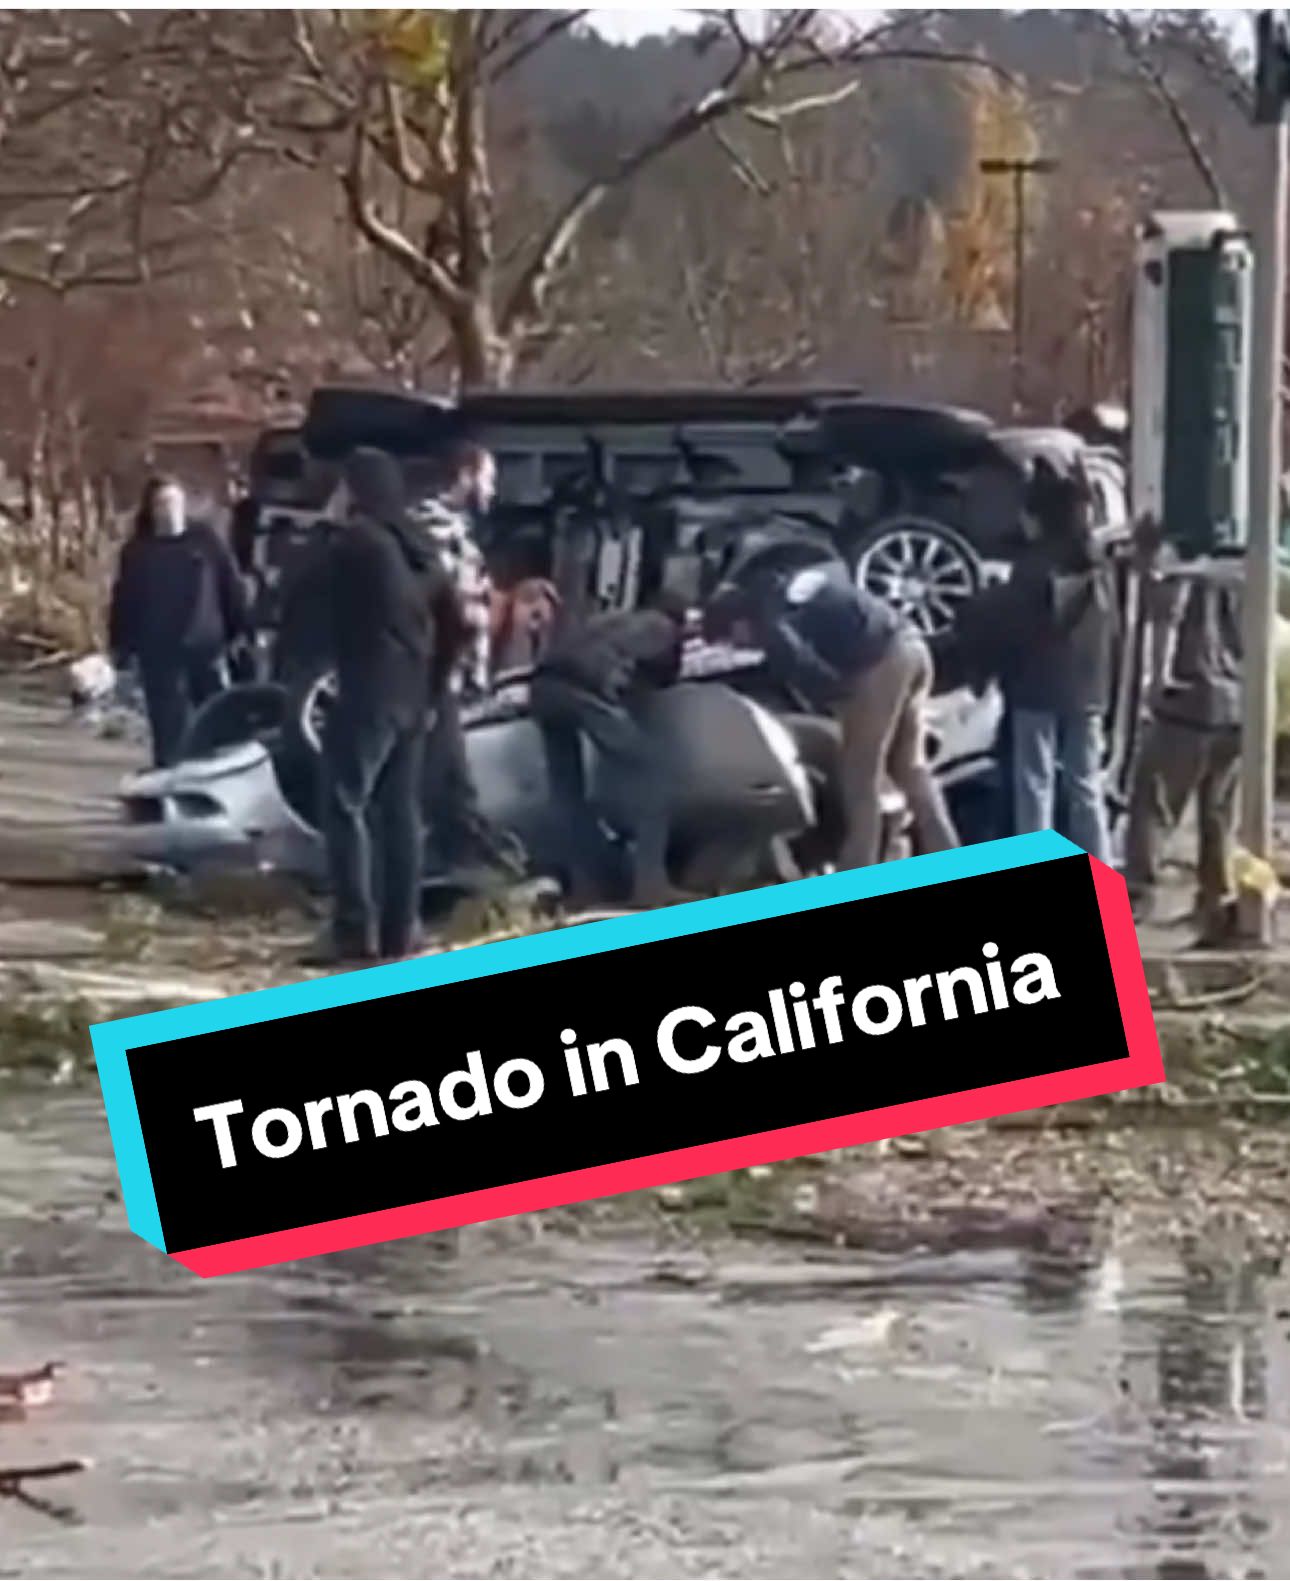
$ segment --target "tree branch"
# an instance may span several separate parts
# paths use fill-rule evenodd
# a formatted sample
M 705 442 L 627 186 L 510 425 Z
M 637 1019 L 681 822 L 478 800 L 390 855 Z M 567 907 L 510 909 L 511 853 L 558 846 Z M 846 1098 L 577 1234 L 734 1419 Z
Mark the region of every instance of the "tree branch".
M 1124 11 L 1099 12 L 1103 24 L 1111 31 L 1173 125 L 1194 168 L 1206 187 L 1209 197 L 1216 207 L 1227 208 L 1227 199 L 1222 182 L 1188 115 L 1153 55 L 1149 43 L 1143 38 L 1135 21 Z
M 536 244 L 499 317 L 499 330 L 505 337 L 519 333 L 542 316 L 553 279 L 567 259 L 584 225 L 612 191 L 634 177 L 639 171 L 691 137 L 738 110 L 765 126 L 778 127 L 789 117 L 848 98 L 859 85 L 851 82 L 838 90 L 777 106 L 765 102 L 778 82 L 798 72 L 828 66 L 868 66 L 877 62 L 911 61 L 948 65 L 969 65 L 991 71 L 1009 82 L 1015 81 L 1009 71 L 975 55 L 920 46 L 874 47 L 870 40 L 879 34 L 865 34 L 831 54 L 811 36 L 809 24 L 817 12 L 790 12 L 773 35 L 779 54 L 768 59 L 767 44 L 750 41 L 734 13 L 723 13 L 723 19 L 738 54 L 718 85 L 621 159 L 609 174 L 589 180 L 553 219 Z M 804 47 L 803 55 L 788 55 L 795 45 Z
M 548 22 L 534 35 L 519 45 L 506 57 L 490 69 L 489 82 L 496 83 L 556 38 L 565 34 L 590 14 L 589 10 L 572 10 L 563 13 Z M 497 47 L 496 42 L 486 54 Z
M 341 180 L 352 221 L 362 236 L 402 266 L 432 294 L 442 311 L 448 314 L 461 314 L 469 305 L 469 298 L 438 261 L 413 245 L 405 235 L 381 219 L 367 195 L 365 179 L 365 158 L 366 139 L 360 126 L 353 134 L 351 157 Z

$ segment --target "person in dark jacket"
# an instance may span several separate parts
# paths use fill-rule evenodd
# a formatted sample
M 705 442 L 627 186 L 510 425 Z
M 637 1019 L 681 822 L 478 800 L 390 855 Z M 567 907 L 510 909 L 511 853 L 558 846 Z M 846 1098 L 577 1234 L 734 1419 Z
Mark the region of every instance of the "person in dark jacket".
M 170 477 L 154 477 L 145 486 L 131 535 L 122 549 L 109 606 L 109 647 L 118 669 L 137 664 L 147 708 L 155 766 L 169 767 L 178 757 L 193 711 L 225 686 L 229 648 L 246 634 L 248 623 L 247 597 L 231 553 L 214 527 L 192 518 L 182 484 Z
M 846 868 L 874 865 L 881 857 L 881 794 L 888 777 L 906 796 L 923 851 L 953 849 L 959 843 L 942 794 L 927 763 L 925 711 L 934 680 L 932 655 L 924 639 L 883 601 L 858 588 L 841 560 L 825 560 L 803 567 L 769 565 L 754 569 L 718 590 L 709 607 L 706 624 L 713 637 L 731 636 L 761 649 L 771 674 L 816 710 L 834 714 L 840 726 L 842 786 L 849 828 L 839 859 Z
M 1229 940 L 1235 902 L 1230 871 L 1241 754 L 1241 676 L 1243 640 L 1239 561 L 1229 568 L 1195 568 L 1190 575 L 1160 570 L 1158 537 L 1147 523 L 1138 541 L 1148 551 L 1144 603 L 1153 638 L 1151 714 L 1134 771 L 1126 843 L 1125 876 L 1136 918 L 1148 919 L 1154 908 L 1162 849 L 1193 798 L 1196 803 L 1199 841 L 1195 914 L 1201 944 L 1217 945 Z
M 671 886 L 666 866 L 668 834 L 666 765 L 653 760 L 649 741 L 638 719 L 639 706 L 649 692 L 675 684 L 680 674 L 687 613 L 679 602 L 662 596 L 654 607 L 604 613 L 566 628 L 553 639 L 537 666 L 530 688 L 530 712 L 542 732 L 550 792 L 559 822 L 564 829 L 572 899 L 589 898 L 593 886 L 586 851 L 595 821 L 587 789 L 583 742 L 588 740 L 631 795 L 629 814 L 633 864 L 632 903 L 641 907 L 664 905 L 690 898 Z
M 329 550 L 321 593 L 328 625 L 327 640 L 336 668 L 337 692 L 324 729 L 325 831 L 335 903 L 329 960 L 354 962 L 405 957 L 415 949 L 423 862 L 421 801 L 425 746 L 434 707 L 454 664 L 461 631 L 451 582 L 433 545 L 407 519 L 397 463 L 380 451 L 359 448 L 345 462 L 343 489 L 348 498 L 348 519 L 337 530 Z
M 1080 473 L 1059 473 L 1040 462 L 1028 494 L 1028 506 L 1038 534 L 1016 556 L 1010 578 L 980 594 L 960 617 L 959 641 L 976 684 L 997 675 L 1009 710 L 1012 738 L 1014 829 L 1020 834 L 1054 827 L 1058 774 L 1064 783 L 1070 837 L 1104 863 L 1111 857 L 1103 779 L 1104 721 L 1110 698 L 1115 604 L 1108 568 L 1089 527 L 1087 480 Z

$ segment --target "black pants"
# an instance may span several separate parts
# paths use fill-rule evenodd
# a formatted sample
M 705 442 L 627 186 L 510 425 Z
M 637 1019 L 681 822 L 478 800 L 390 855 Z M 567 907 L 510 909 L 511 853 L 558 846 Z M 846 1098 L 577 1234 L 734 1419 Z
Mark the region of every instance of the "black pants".
M 426 734 L 424 722 L 410 728 L 386 717 L 347 717 L 339 703 L 328 719 L 324 744 L 324 824 L 334 899 L 333 937 L 337 953 L 349 958 L 402 957 L 414 948 L 418 929 L 423 850 L 421 804 Z
M 435 858 L 443 871 L 477 863 L 517 877 L 525 871 L 525 856 L 512 834 L 494 825 L 483 810 L 470 766 L 458 697 L 446 692 L 440 701 L 427 745 L 423 807 L 428 827 L 428 839 Z
M 611 702 L 553 676 L 537 676 L 530 689 L 530 712 L 542 732 L 550 790 L 562 831 L 567 867 L 576 888 L 586 888 L 589 880 L 588 844 L 595 817 L 589 798 L 583 754 L 583 737 L 590 741 L 625 794 L 624 799 L 634 857 L 634 884 L 637 889 L 665 886 L 668 830 L 666 793 L 646 735 L 629 708 Z
M 155 767 L 168 767 L 176 762 L 193 715 L 209 698 L 224 689 L 225 679 L 220 656 L 216 654 L 141 657 L 139 668 L 149 723 Z

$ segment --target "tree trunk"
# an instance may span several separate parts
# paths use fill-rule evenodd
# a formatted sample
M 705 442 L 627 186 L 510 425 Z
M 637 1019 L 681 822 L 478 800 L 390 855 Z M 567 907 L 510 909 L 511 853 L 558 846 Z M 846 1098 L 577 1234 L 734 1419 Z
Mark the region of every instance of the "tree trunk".
M 507 388 L 513 380 L 516 362 L 515 348 L 508 338 L 497 335 L 490 304 L 481 301 L 474 303 L 464 312 L 453 319 L 450 325 L 457 384 L 460 391 Z

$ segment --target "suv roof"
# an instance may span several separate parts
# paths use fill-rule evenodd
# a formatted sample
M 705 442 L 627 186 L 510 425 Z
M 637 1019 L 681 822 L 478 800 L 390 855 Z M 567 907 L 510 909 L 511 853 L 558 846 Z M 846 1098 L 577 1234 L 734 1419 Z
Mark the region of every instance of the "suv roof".
M 818 412 L 785 426 L 784 447 L 792 453 L 825 455 L 876 471 L 931 468 L 945 471 L 987 464 L 1010 466 L 1009 458 L 996 443 L 998 431 L 990 418 L 974 410 L 929 404 L 880 402 L 866 399 L 827 402 Z
M 467 425 L 549 423 L 573 420 L 592 425 L 633 423 L 758 422 L 782 423 L 799 414 L 814 411 L 827 403 L 860 395 L 854 386 L 804 386 L 737 389 L 714 387 L 674 387 L 651 390 L 596 389 L 483 392 L 463 397 L 458 408 Z

